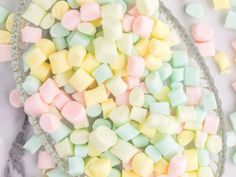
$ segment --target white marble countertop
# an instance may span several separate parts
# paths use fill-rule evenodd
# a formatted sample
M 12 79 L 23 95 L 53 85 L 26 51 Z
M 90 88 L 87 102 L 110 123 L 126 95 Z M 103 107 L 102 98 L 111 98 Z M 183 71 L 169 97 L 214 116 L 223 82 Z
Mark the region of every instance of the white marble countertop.
M 8 94 L 15 86 L 9 63 L 0 64 L 0 79 L 1 83 L 0 90 L 0 155 L 0 176 L 4 176 L 4 169 L 6 162 L 8 158 L 8 152 L 17 134 L 20 130 L 22 126 L 24 118 L 24 114 L 22 109 L 16 109 L 12 108 L 8 101 Z M 236 54 L 229 45 L 229 41 L 236 39 L 236 32 L 228 30 L 223 27 L 224 20 L 227 13 L 226 11 L 219 11 L 217 12 L 213 11 L 211 1 L 201 0 L 195 0 L 195 2 L 200 2 L 204 7 L 206 14 L 203 20 L 209 24 L 214 28 L 216 35 L 215 39 L 217 50 L 222 50 L 226 52 L 232 59 L 235 58 Z M 216 67 L 214 63 L 211 59 L 205 59 L 215 80 L 217 88 L 218 88 L 220 97 L 223 103 L 223 108 L 227 116 L 230 112 L 236 111 L 236 97 L 235 93 L 231 90 L 230 84 L 232 81 L 236 81 L 236 70 L 235 63 L 232 67 L 232 72 L 229 76 L 219 75 Z M 193 2 L 190 0 L 165 0 L 167 7 L 171 9 L 173 13 L 188 30 L 192 23 L 197 21 L 185 15 L 184 10 L 184 5 L 189 2 Z M 36 157 L 33 155 L 27 153 L 24 155 L 25 177 L 39 177 L 39 171 L 36 166 Z M 236 177 L 236 167 L 231 163 L 230 156 L 232 152 L 229 150 L 227 155 L 228 159 L 226 165 L 224 177 Z M 16 6 L 16 0 L 0 0 L 0 4 L 10 9 L 14 9 Z M 13 177 L 18 177 L 17 172 Z M 228 124 L 227 126 L 229 130 L 230 129 Z

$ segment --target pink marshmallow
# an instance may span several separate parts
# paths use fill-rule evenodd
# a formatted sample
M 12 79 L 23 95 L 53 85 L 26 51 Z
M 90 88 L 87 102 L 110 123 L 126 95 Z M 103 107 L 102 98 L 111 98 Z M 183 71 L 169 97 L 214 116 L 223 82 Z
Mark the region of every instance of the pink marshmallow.
M 133 7 L 129 9 L 128 14 L 134 16 L 139 16 L 140 14 L 136 7 L 137 6 L 133 6 Z
M 134 20 L 132 28 L 134 33 L 143 37 L 149 37 L 153 27 L 154 23 L 154 22 L 151 18 L 143 16 L 139 16 Z
M 203 57 L 210 57 L 215 56 L 216 52 L 215 45 L 215 43 L 210 41 L 211 42 L 199 43 L 195 43 L 196 47 L 197 46 L 200 53 Z
M 187 161 L 185 156 L 181 154 L 174 156 L 171 160 L 169 165 L 168 174 L 169 177 L 176 177 L 181 175 L 185 173 L 187 164 Z
M 57 95 L 53 101 L 53 104 L 60 110 L 62 110 L 65 104 L 71 101 L 72 101 L 69 97 L 65 92 L 61 91 L 61 93 Z
M 119 106 L 125 105 L 129 105 L 129 92 L 128 91 L 124 93 L 115 98 L 116 100 L 116 105 Z
M 236 94 L 236 81 L 231 84 L 231 85 L 233 89 L 235 92 Z
M 142 78 L 145 68 L 145 63 L 143 58 L 138 56 L 129 56 L 127 66 L 127 75 L 140 78 L 141 76 Z
M 82 123 L 85 121 L 86 121 L 87 117 L 86 116 L 86 112 L 85 107 L 81 104 L 77 102 L 73 101 L 68 103 L 67 103 L 62 110 L 61 114 L 63 114 L 61 115 L 71 123 L 75 125 Z
M 40 39 L 42 38 L 42 30 L 39 28 L 28 26 L 24 27 L 21 31 L 22 35 L 22 41 L 29 43 L 35 43 Z
M 186 90 L 186 95 L 188 99 L 188 100 L 187 104 L 190 105 L 195 106 L 199 104 L 200 102 L 201 97 L 202 93 L 202 88 L 200 87 L 187 87 Z
M 135 17 L 131 15 L 127 14 L 125 14 L 122 20 L 122 25 L 124 33 L 125 32 L 131 32 L 132 30 L 133 23 L 135 19 Z
M 45 151 L 39 151 L 38 158 L 38 168 L 44 170 L 51 169 L 55 167 L 55 164 L 54 164 L 52 159 L 50 155 Z
M 124 79 L 128 86 L 128 88 L 129 90 L 133 88 L 138 87 L 140 84 L 140 79 L 136 77 L 133 77 L 129 76 Z
M 15 89 L 11 91 L 9 95 L 9 101 L 11 105 L 15 108 L 19 108 L 23 106 L 22 102 L 21 101 L 21 93 L 16 89 Z
M 62 26 L 67 29 L 71 31 L 75 30 L 76 29 L 78 24 L 79 24 L 81 20 L 80 18 L 80 14 L 78 10 L 71 10 L 67 12 L 66 12 L 63 17 L 61 21 Z
M 4 62 L 11 61 L 12 57 L 11 59 L 11 45 L 4 44 L 0 44 L 0 62 Z
M 123 161 L 122 166 L 124 169 L 124 170 L 131 171 L 132 169 L 132 162 L 131 161 L 127 163 L 124 163 Z
M 219 124 L 219 118 L 215 116 L 211 115 L 207 115 L 205 120 L 204 123 L 203 127 L 203 131 L 207 132 L 209 134 L 216 134 L 218 130 Z
M 210 41 L 213 37 L 214 36 L 214 32 L 210 26 L 204 23 L 199 23 L 192 26 L 192 35 L 195 41 L 202 43 L 202 42 L 206 42 Z
M 39 93 L 37 93 L 33 95 L 26 100 L 24 104 L 24 109 L 25 113 L 29 115 L 30 116 L 37 117 L 43 114 L 43 113 L 47 113 L 49 110 L 49 105 L 46 103 L 44 101 L 41 97 Z
M 234 50 L 236 51 L 236 40 L 232 42 L 231 43 L 231 44 Z
M 58 117 L 54 114 L 48 113 L 43 114 L 40 118 L 40 121 L 39 122 L 40 126 L 44 131 L 48 133 L 52 133 L 56 131 L 60 128 L 61 122 L 60 123 L 60 118 Z
M 81 104 L 85 106 L 86 105 L 85 101 L 84 92 L 77 92 L 73 94 L 72 97 L 72 98 Z
M 53 102 L 54 98 L 61 93 L 61 92 L 55 82 L 55 81 L 50 78 L 48 78 L 39 89 L 39 92 L 42 98 L 45 102 L 49 104 Z
M 98 3 L 94 2 L 87 2 L 89 3 L 82 4 L 81 9 L 80 7 L 81 16 L 81 20 L 85 22 L 90 21 L 92 21 L 98 19 L 100 16 L 100 7 Z

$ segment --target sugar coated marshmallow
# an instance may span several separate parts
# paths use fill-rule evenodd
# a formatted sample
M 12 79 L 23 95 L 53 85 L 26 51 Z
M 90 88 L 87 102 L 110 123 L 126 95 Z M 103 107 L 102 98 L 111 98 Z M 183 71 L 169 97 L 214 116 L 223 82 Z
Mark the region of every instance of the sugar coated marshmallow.
M 24 104 L 24 110 L 30 117 L 37 117 L 40 130 L 52 138 L 56 155 L 64 160 L 68 168 L 66 172 L 57 167 L 49 153 L 41 149 L 38 155 L 38 167 L 46 172 L 49 177 L 65 177 L 67 173 L 71 176 L 104 177 L 203 177 L 207 176 L 212 177 L 213 173 L 210 164 L 210 153 L 217 154 L 222 151 L 223 141 L 219 135 L 220 117 L 216 114 L 217 104 L 214 93 L 207 89 L 201 81 L 202 76 L 199 68 L 193 65 L 190 55 L 180 39 L 175 29 L 159 16 L 159 0 L 152 0 L 33 0 L 24 13 L 23 17 L 28 23 L 21 31 L 22 40 L 32 47 L 23 53 L 24 68 L 29 74 L 23 82 L 23 88 L 28 97 Z M 192 28 L 192 36 L 202 55 L 207 56 L 215 56 L 215 60 L 221 72 L 227 72 L 230 68 L 230 61 L 224 52 L 216 52 L 213 40 L 214 32 L 207 24 L 197 23 Z M 10 42 L 14 14 L 10 14 L 6 9 L 0 7 L 0 24 L 5 22 L 6 30 L 0 30 L 0 61 L 9 61 L 11 57 Z M 34 154 L 44 143 L 41 137 L 33 136 L 23 147 Z M 195 3 L 191 3 L 186 6 L 186 11 L 191 17 L 200 18 L 204 12 L 201 6 Z M 225 26 L 231 29 L 235 28 L 233 21 L 235 15 L 233 11 L 227 15 Z M 10 96 L 10 101 L 14 107 L 20 107 L 19 95 L 14 92 Z M 227 135 L 227 146 L 236 146 L 236 135 L 232 132 Z M 216 0 L 214 0 L 215 9 L 226 9 L 228 5 Z M 229 116 L 235 130 L 236 128 L 236 117 L 234 113 Z

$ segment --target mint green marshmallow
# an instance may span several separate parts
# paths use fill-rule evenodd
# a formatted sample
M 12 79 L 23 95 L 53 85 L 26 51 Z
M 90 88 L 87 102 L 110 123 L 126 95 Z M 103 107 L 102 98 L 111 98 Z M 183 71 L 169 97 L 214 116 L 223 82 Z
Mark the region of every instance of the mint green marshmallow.
M 127 3 L 129 4 L 133 4 L 137 1 L 135 0 L 123 0 Z
M 188 65 L 189 63 L 187 50 L 174 50 L 176 51 L 172 51 L 172 58 L 171 63 L 173 67 L 182 67 Z
M 61 38 L 52 38 L 53 41 L 55 45 L 57 50 L 59 50 L 66 49 L 68 46 L 66 39 L 63 37 L 59 37 Z
M 66 125 L 65 126 L 62 122 L 61 125 L 60 129 L 52 133 L 50 133 L 50 136 L 57 142 L 61 141 L 63 139 L 68 136 L 71 132 L 71 128 L 70 130 Z
M 160 70 L 159 68 L 158 70 L 160 74 L 161 79 L 164 81 L 168 79 L 172 74 L 173 70 L 170 64 L 169 63 L 165 63 L 161 66 Z
M 121 171 L 117 170 L 119 169 L 112 168 L 111 172 L 108 177 L 121 177 Z
M 88 106 L 86 107 L 86 111 L 88 116 L 92 118 L 95 118 L 99 116 L 102 112 L 102 108 L 100 104 L 94 104 L 96 105 Z
M 230 113 L 230 118 L 231 126 L 232 126 L 234 131 L 236 132 L 236 112 L 235 112 L 231 114 Z
M 112 125 L 110 121 L 102 118 L 98 118 L 100 119 L 96 119 L 94 122 L 92 127 L 93 129 L 94 130 L 100 126 L 105 126 L 109 128 L 112 128 Z
M 199 149 L 198 151 L 197 149 L 198 156 L 198 160 L 199 166 L 208 166 L 210 162 L 210 156 L 208 150 L 204 149 Z
M 235 151 L 232 156 L 232 161 L 236 166 L 236 151 Z
M 10 12 L 6 9 L 5 8 L 0 6 L 0 24 L 5 22 L 6 19 Z
M 67 176 L 62 169 L 58 168 L 57 168 L 50 170 L 46 173 L 48 177 L 67 177 Z
M 66 38 L 68 45 L 69 49 L 70 48 L 76 45 L 80 45 L 84 47 L 85 48 L 87 48 L 89 46 L 90 42 L 90 38 L 87 36 L 79 32 L 73 32 Z
M 161 161 L 162 156 L 160 152 L 159 152 L 155 146 L 151 145 L 150 145 L 145 148 L 145 152 L 155 163 L 159 161 L 160 159 Z
M 153 102 L 155 103 L 151 103 L 150 106 L 150 113 L 158 114 L 169 115 L 170 115 L 170 106 L 168 102 Z
M 232 7 L 236 7 L 236 0 L 230 0 L 230 3 Z
M 187 97 L 183 89 L 176 89 L 178 90 L 174 90 L 170 91 L 170 93 L 168 95 L 169 100 L 172 107 L 175 107 L 179 105 L 183 104 L 187 101 Z
M 111 166 L 113 167 L 121 164 L 121 160 L 112 153 L 109 151 L 107 151 L 103 153 L 99 156 L 102 158 L 105 158 L 110 160 L 111 162 Z
M 99 85 L 100 85 L 105 82 L 105 81 L 109 79 L 113 76 L 112 72 L 110 68 L 107 64 L 103 64 L 99 66 L 92 72 L 92 75 L 95 79 Z
M 206 111 L 211 111 L 217 109 L 217 105 L 215 97 L 213 92 L 208 92 L 210 93 L 206 93 L 202 95 L 201 103 L 203 107 Z
M 184 70 L 184 84 L 187 86 L 199 86 L 200 82 L 200 70 L 198 68 L 189 66 L 186 66 Z
M 88 156 L 88 145 L 75 145 L 74 150 L 74 155 L 79 157 L 84 158 Z
M 24 144 L 23 148 L 33 154 L 41 148 L 43 144 L 43 141 L 42 137 L 34 135 L 35 136 L 33 136 Z
M 132 143 L 135 147 L 139 148 L 143 148 L 147 146 L 149 143 L 149 138 L 144 135 L 140 134 L 139 135 L 132 139 Z
M 173 68 L 173 69 L 172 72 L 173 70 L 171 77 L 170 75 L 170 80 L 173 82 L 180 82 L 184 80 L 184 68 Z
M 75 9 L 79 8 L 80 5 L 78 4 L 76 0 L 67 0 L 68 3 L 71 8 Z
M 138 130 L 128 123 L 125 124 L 119 127 L 116 131 L 116 133 L 122 140 L 127 141 L 128 141 L 134 138 L 139 135 L 140 132 Z
M 234 147 L 236 144 L 236 135 L 234 131 L 230 131 L 226 133 L 226 146 L 229 147 Z
M 70 33 L 70 31 L 64 28 L 61 23 L 56 23 L 51 27 L 50 31 L 50 35 L 54 38 L 59 38 L 68 36 Z
M 184 89 L 184 87 L 182 83 L 180 82 L 174 82 L 172 83 L 171 83 L 170 87 L 172 90 L 183 89 Z
M 225 23 L 225 27 L 232 30 L 236 30 L 236 12 L 232 11 L 229 11 L 226 18 Z
M 204 10 L 202 6 L 200 5 L 202 4 L 196 3 L 190 3 L 186 6 L 185 11 L 189 16 L 196 18 L 200 18 L 203 17 L 204 13 Z
M 32 95 L 38 92 L 39 88 L 40 88 L 41 84 L 40 80 L 35 77 L 31 75 L 29 75 L 29 77 L 28 75 L 22 85 L 23 88 L 28 95 Z
M 154 71 L 156 72 L 151 72 L 146 78 L 145 80 L 145 84 L 147 88 L 147 89 L 151 94 L 155 96 L 157 94 L 160 92 L 163 86 L 163 83 L 161 79 L 160 75 L 158 71 Z
M 68 160 L 68 166 L 69 168 L 68 173 L 73 176 L 79 176 L 83 174 L 84 172 L 84 167 L 85 165 L 83 159 L 81 157 L 73 156 L 74 157 L 69 157 Z
M 144 108 L 149 108 L 151 103 L 157 102 L 156 101 L 156 100 L 152 95 L 146 94 L 145 93 L 145 97 Z
M 201 107 L 196 107 L 195 109 L 197 113 L 197 118 L 196 122 L 198 122 L 202 123 L 205 119 L 207 115 L 207 111 L 206 111 Z

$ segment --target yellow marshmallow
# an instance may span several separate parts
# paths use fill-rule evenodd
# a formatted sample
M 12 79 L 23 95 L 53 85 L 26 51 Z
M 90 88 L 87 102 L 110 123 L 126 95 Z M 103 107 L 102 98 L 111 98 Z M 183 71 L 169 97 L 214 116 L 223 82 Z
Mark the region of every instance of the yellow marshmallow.
M 3 30 L 0 30 L 0 44 L 9 44 L 11 40 L 11 33 L 7 31 Z
M 150 54 L 154 55 L 155 56 L 159 57 L 164 60 L 167 58 L 169 58 L 170 55 L 171 57 L 171 52 L 169 44 L 167 42 L 155 39 L 151 39 L 149 43 L 149 50 Z
M 95 58 L 92 54 L 88 53 L 84 59 L 81 64 L 81 68 L 83 68 L 86 72 L 91 73 L 97 68 L 100 64 Z
M 139 175 L 132 171 L 127 171 L 123 170 L 122 173 L 122 177 L 141 177 Z
M 116 70 L 114 71 L 114 75 L 120 76 L 121 77 L 127 76 L 127 71 L 125 67 L 124 69 Z
M 151 55 L 147 55 L 145 58 L 145 65 L 150 71 L 154 71 L 158 69 L 162 66 L 163 62 L 159 57 L 156 57 Z
M 86 91 L 85 92 L 84 94 L 85 96 L 86 105 L 89 106 L 96 104 L 101 103 L 107 100 L 108 97 L 106 89 L 104 85 L 101 85 L 99 86 L 94 89 Z
M 106 118 L 108 118 L 108 116 L 111 110 L 116 107 L 116 104 L 113 99 L 109 99 L 104 102 L 102 102 L 103 117 Z
M 8 15 L 5 26 L 6 26 L 6 29 L 10 32 L 12 32 L 13 24 L 14 22 L 14 18 L 15 14 L 14 13 L 10 13 L 12 14 Z
M 81 63 L 85 57 L 86 55 L 86 49 L 83 47 L 79 45 L 76 45 L 69 49 L 68 60 L 69 64 L 71 65 L 69 66 L 75 67 L 73 66 L 78 67 L 82 64 Z
M 88 155 L 91 157 L 96 157 L 100 155 L 102 153 L 96 149 L 90 144 L 88 144 Z
M 155 21 L 153 29 L 151 35 L 151 37 L 158 39 L 165 39 L 168 35 L 170 31 L 170 27 L 165 23 L 160 20 L 155 19 Z
M 37 48 L 36 48 L 32 50 L 27 57 L 26 61 L 31 70 L 35 70 L 36 69 L 47 60 L 47 56 L 43 53 L 41 49 Z
M 62 73 L 71 69 L 71 68 L 68 63 L 68 51 L 66 50 L 61 50 L 61 51 L 51 54 L 49 57 L 50 62 L 53 74 L 57 74 Z
M 66 71 L 66 72 L 54 75 L 53 78 L 56 83 L 58 86 L 58 87 L 62 87 L 68 84 L 69 79 L 73 76 L 74 72 L 73 70 L 70 70 Z
M 220 51 L 219 53 L 218 51 L 214 58 L 216 63 L 218 66 L 221 72 L 222 73 L 226 73 L 230 71 L 231 64 L 229 59 L 228 57 L 224 52 Z
M 33 70 L 31 70 L 30 74 L 36 77 L 42 82 L 43 82 L 50 76 L 51 72 L 50 64 L 49 64 L 45 62 L 42 64 L 37 68 Z
M 127 58 L 125 54 L 123 53 L 119 53 L 118 58 L 114 60 L 109 64 L 111 69 L 114 70 L 120 70 L 125 68 L 127 63 Z
M 60 20 L 64 15 L 70 8 L 69 4 L 65 1 L 58 1 L 57 4 L 56 2 L 52 8 L 51 13 L 52 11 L 52 16 L 57 19 Z
M 148 123 L 144 122 L 140 124 L 139 127 L 139 131 L 146 136 L 150 138 L 153 138 L 154 137 L 156 133 L 156 129 L 155 128 L 151 128 L 146 124 Z
M 81 5 L 88 2 L 95 2 L 95 0 L 76 0 L 77 3 Z
M 77 90 L 79 92 L 81 92 L 85 90 L 95 81 L 87 72 L 82 69 L 80 69 L 76 71 L 74 75 L 70 78 L 69 82 L 73 88 Z
M 198 154 L 196 149 L 193 149 L 189 150 L 185 150 L 184 152 L 185 158 L 186 156 L 187 164 L 186 171 L 189 172 L 193 171 L 198 170 Z
M 213 1 L 214 9 L 217 10 L 229 9 L 230 7 L 230 0 L 211 0 Z
M 194 132 L 186 130 L 182 131 L 178 136 L 178 143 L 181 145 L 185 146 L 192 142 L 194 140 L 195 136 Z
M 56 47 L 54 43 L 50 40 L 46 39 L 40 39 L 35 45 L 36 47 L 41 49 L 41 50 L 47 57 L 53 53 L 56 52 Z
M 149 44 L 149 40 L 150 39 L 144 38 L 140 40 L 135 44 L 135 49 L 136 49 L 139 55 L 143 56 L 143 57 L 147 55 L 149 51 L 148 48 Z
M 196 171 L 192 172 L 189 172 L 187 173 L 188 177 L 198 177 L 198 172 Z
M 96 157 L 91 157 L 93 158 L 90 158 L 86 161 L 85 166 L 85 174 L 88 176 L 92 176 L 91 171 L 90 173 L 90 168 L 91 164 L 92 164 L 96 161 L 100 159 Z
M 161 160 L 154 164 L 154 171 L 157 176 L 167 174 L 169 166 L 169 164 L 166 160 L 162 158 Z
M 159 101 L 162 102 L 168 102 L 169 98 L 168 100 L 168 95 L 170 91 L 169 87 L 165 86 L 163 86 L 162 90 L 156 95 L 153 96 Z

